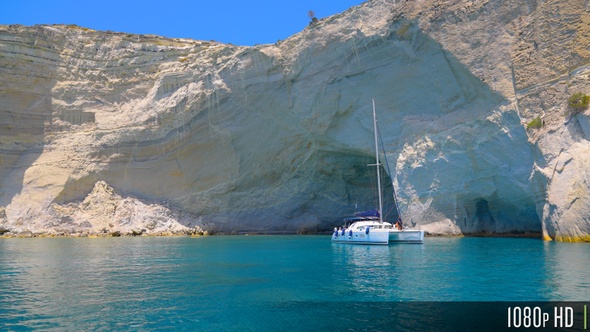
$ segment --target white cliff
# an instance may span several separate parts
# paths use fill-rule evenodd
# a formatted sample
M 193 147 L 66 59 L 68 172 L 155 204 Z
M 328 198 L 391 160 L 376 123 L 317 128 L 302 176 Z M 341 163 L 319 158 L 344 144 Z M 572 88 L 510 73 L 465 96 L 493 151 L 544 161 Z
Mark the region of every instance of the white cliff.
M 73 26 L 0 26 L 0 226 L 14 231 L 69 232 L 128 231 L 149 226 L 154 233 L 201 227 L 205 230 L 283 232 L 331 229 L 358 204 L 369 207 L 373 202 L 373 184 L 367 164 L 371 161 L 371 97 L 377 100 L 379 122 L 406 224 L 437 234 L 506 234 L 543 233 L 546 239 L 587 240 L 590 229 L 588 165 L 589 111 L 572 117 L 566 116 L 567 98 L 575 91 L 590 93 L 588 3 L 583 1 L 557 1 L 550 6 L 533 2 L 485 1 L 372 1 L 322 20 L 278 44 L 243 47 L 198 41 L 95 31 Z M 526 129 L 528 122 L 541 115 L 545 124 L 541 129 Z

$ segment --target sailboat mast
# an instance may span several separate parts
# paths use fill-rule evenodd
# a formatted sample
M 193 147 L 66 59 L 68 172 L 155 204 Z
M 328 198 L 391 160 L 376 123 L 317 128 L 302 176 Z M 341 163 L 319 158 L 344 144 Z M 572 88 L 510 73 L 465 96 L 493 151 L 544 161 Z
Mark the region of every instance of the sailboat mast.
M 380 222 L 383 222 L 382 215 L 382 194 L 381 190 L 380 171 L 380 163 L 379 156 L 378 141 L 377 124 L 375 108 L 375 103 L 374 98 L 372 99 L 373 113 L 374 130 L 375 142 L 375 147 L 377 178 L 377 184 L 379 204 L 379 218 Z

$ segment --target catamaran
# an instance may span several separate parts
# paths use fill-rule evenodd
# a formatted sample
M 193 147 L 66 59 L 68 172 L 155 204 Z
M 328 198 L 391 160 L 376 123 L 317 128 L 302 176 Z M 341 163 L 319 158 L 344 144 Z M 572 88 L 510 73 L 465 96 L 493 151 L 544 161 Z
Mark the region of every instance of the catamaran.
M 423 243 L 424 237 L 424 230 L 420 230 L 404 229 L 399 218 L 395 226 L 390 223 L 383 220 L 382 215 L 383 206 L 382 197 L 380 175 L 380 167 L 382 166 L 379 156 L 377 123 L 374 98 L 372 102 L 373 110 L 373 118 L 375 142 L 375 153 L 376 163 L 368 166 L 376 166 L 378 196 L 379 206 L 378 210 L 374 210 L 355 213 L 354 217 L 350 218 L 344 219 L 345 225 L 339 228 L 335 228 L 332 237 L 332 242 L 339 243 L 364 244 L 382 244 L 386 245 L 392 243 Z M 398 213 L 401 213 L 397 203 L 397 199 L 394 189 L 393 194 Z

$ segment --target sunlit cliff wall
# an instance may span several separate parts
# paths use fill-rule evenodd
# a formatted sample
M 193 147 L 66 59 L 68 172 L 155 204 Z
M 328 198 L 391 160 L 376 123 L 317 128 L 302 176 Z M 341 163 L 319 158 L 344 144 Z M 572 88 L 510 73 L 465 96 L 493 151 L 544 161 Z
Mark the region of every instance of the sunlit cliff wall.
M 590 229 L 590 134 L 589 111 L 571 117 L 567 111 L 567 98 L 576 91 L 590 93 L 590 5 L 588 1 L 380 1 L 375 0 L 312 24 L 301 32 L 277 44 L 244 47 L 199 41 L 96 31 L 73 26 L 0 26 L 0 226 L 13 230 L 71 233 L 144 227 L 151 229 L 177 229 L 196 226 L 218 231 L 287 232 L 330 229 L 358 206 L 369 207 L 374 203 L 374 180 L 366 164 L 372 162 L 371 98 L 375 98 L 381 132 L 399 197 L 400 213 L 408 225 L 436 234 L 543 233 L 546 239 L 587 240 Z M 535 117 L 543 118 L 543 128 L 525 129 Z

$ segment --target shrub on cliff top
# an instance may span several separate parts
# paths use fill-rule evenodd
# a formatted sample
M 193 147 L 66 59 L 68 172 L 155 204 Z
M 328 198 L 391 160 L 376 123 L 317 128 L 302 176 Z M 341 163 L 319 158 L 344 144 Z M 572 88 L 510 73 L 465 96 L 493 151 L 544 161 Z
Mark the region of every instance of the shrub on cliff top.
M 569 109 L 570 109 L 572 114 L 578 114 L 582 112 L 588 108 L 590 101 L 590 96 L 580 92 L 574 94 L 568 99 L 568 103 Z
M 315 14 L 311 9 L 308 13 L 308 15 L 311 20 L 309 24 L 310 24 L 310 25 L 318 22 L 318 20 L 316 16 L 315 18 Z
M 533 128 L 536 129 L 541 128 L 543 125 L 543 123 L 540 117 L 539 116 L 535 118 L 532 121 L 527 124 L 527 129 Z
M 533 119 L 527 124 L 526 129 L 532 129 L 530 128 L 537 129 L 543 127 L 543 120 L 539 117 L 537 117 Z

